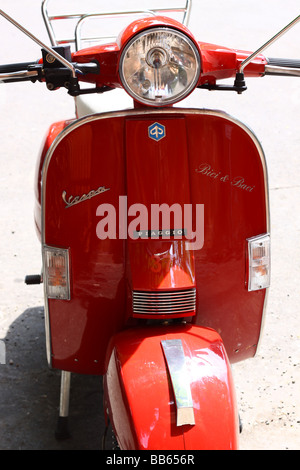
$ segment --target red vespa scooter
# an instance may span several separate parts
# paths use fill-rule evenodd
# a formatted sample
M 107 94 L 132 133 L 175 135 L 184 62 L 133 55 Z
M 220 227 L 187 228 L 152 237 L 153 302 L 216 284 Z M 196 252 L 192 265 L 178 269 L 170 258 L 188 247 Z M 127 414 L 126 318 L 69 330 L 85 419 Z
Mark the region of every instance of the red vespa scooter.
M 298 21 L 299 17 L 253 54 L 197 41 L 183 24 L 154 12 L 129 24 L 115 42 L 76 50 L 55 43 L 45 1 L 44 13 L 53 48 L 49 48 L 1 10 L 1 14 L 41 46 L 43 58 L 35 63 L 1 65 L 0 80 L 4 82 L 20 81 L 45 82 L 50 91 L 64 86 L 77 102 L 77 117 L 71 120 L 54 123 L 48 132 L 37 164 L 35 222 L 42 249 L 42 275 L 26 276 L 27 284 L 44 282 L 47 349 L 49 366 L 62 371 L 60 415 L 57 432 L 57 438 L 66 438 L 71 373 L 104 375 L 104 412 L 115 433 L 120 449 L 238 449 L 239 421 L 230 364 L 254 356 L 259 342 L 270 276 L 270 233 L 266 160 L 260 144 L 250 128 L 221 111 L 178 108 L 172 106 L 197 88 L 241 93 L 246 90 L 245 76 L 260 77 L 270 74 L 300 76 L 300 61 L 267 59 L 260 53 Z M 132 109 L 80 116 L 81 98 L 94 93 L 103 93 L 117 88 L 125 89 L 135 104 Z M 231 86 L 218 84 L 219 80 L 232 77 L 236 79 Z M 81 15 L 78 24 L 87 18 Z

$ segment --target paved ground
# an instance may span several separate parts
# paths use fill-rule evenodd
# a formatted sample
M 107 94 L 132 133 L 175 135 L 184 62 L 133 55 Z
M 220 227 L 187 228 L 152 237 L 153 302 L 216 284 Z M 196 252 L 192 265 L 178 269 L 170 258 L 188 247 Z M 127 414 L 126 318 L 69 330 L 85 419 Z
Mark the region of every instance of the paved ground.
M 0 365 L 0 449 L 98 449 L 103 428 L 101 380 L 97 377 L 74 376 L 72 381 L 71 410 L 72 439 L 60 444 L 53 438 L 59 395 L 59 374 L 47 368 L 44 341 L 43 299 L 41 286 L 26 287 L 22 282 L 26 273 L 40 273 L 40 249 L 35 235 L 33 223 L 33 178 L 36 158 L 42 138 L 51 122 L 74 116 L 74 104 L 63 90 L 49 94 L 41 84 L 0 85 L 0 137 L 0 202 L 0 339 L 5 341 L 7 353 L 6 365 Z M 267 78 L 248 81 L 248 92 L 242 96 L 197 91 L 188 101 L 193 106 L 223 109 L 249 124 L 263 144 L 269 166 L 272 243 L 272 284 L 260 352 L 255 358 L 234 366 L 239 406 L 244 428 L 240 443 L 241 449 L 300 449 L 300 321 L 299 317 L 300 247 L 300 186 L 299 81 L 295 78 Z M 225 3 L 195 2 L 190 27 L 200 40 L 251 50 L 257 47 L 300 13 L 298 1 L 286 0 L 283 9 L 281 0 L 242 2 L 229 0 Z M 1 42 L 0 51 L 0 63 L 24 61 L 38 58 L 40 49 L 0 19 Z M 0 6 L 46 42 L 47 37 L 41 21 L 38 0 L 16 1 L 2 0 Z M 268 51 L 269 56 L 300 58 L 299 25 Z M 215 18 L 216 7 L 220 15 Z

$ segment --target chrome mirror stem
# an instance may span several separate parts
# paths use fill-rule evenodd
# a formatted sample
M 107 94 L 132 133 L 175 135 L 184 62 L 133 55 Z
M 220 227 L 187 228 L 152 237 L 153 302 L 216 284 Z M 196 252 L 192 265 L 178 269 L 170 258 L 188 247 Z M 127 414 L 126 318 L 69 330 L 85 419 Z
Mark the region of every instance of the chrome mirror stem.
M 76 78 L 76 72 L 75 68 L 72 64 L 59 54 L 55 51 L 46 45 L 16 21 L 8 15 L 2 10 L 0 8 L 0 15 L 2 16 L 16 27 L 27 36 L 36 43 L 43 49 L 44 49 L 56 59 L 71 71 L 73 79 L 74 78 Z
M 247 58 L 241 63 L 239 68 L 238 73 L 243 73 L 244 70 L 247 65 L 261 53 L 273 43 L 277 40 L 291 28 L 300 20 L 300 15 L 297 17 L 286 26 L 274 36 L 258 49 L 254 52 Z

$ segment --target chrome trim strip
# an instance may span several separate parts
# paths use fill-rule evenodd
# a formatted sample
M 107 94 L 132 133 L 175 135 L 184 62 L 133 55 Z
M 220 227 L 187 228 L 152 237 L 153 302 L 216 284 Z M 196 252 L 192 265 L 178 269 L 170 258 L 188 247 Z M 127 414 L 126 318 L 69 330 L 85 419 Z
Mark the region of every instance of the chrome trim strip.
M 133 294 L 137 299 L 144 299 L 142 298 L 154 300 L 155 299 L 164 299 L 165 303 L 166 302 L 170 301 L 168 299 L 170 298 L 178 300 L 183 299 L 191 298 L 191 299 L 195 297 L 195 293 L 194 291 L 190 291 L 185 295 L 179 291 L 179 292 L 175 291 L 169 295 L 166 293 L 149 292 L 149 295 L 144 292 L 134 291 Z
M 261 339 L 265 324 L 266 316 L 265 314 L 269 292 L 269 287 L 265 288 L 264 287 L 265 293 L 265 297 L 264 301 L 263 314 L 260 329 L 260 335 L 259 340 L 257 343 L 256 348 L 255 355 L 257 355 L 260 349 L 261 345 Z M 252 237 L 249 239 L 247 239 L 248 246 L 247 249 L 248 262 L 249 264 L 250 254 L 250 246 L 249 241 L 255 239 L 263 238 L 265 237 L 269 237 L 270 242 L 270 246 L 271 244 L 271 236 L 269 230 L 268 233 L 260 235 L 256 237 Z M 271 273 L 271 246 L 270 247 L 270 252 L 269 269 Z M 249 282 L 249 270 L 250 268 L 248 266 L 248 277 L 247 282 Z M 256 292 L 254 291 L 248 291 L 251 292 Z
M 161 305 L 161 303 L 151 305 L 145 304 L 139 304 L 137 305 L 134 301 L 134 305 L 133 309 L 134 313 L 146 313 L 163 314 L 161 313 L 167 314 L 171 314 L 177 312 L 182 312 L 182 313 L 186 312 L 195 311 L 195 301 L 178 305 L 173 303 L 171 303 L 168 305 Z
M 191 393 L 190 380 L 186 364 L 182 341 L 179 339 L 174 339 L 172 340 L 162 340 L 161 343 L 166 361 L 171 380 L 173 391 L 175 396 L 175 400 L 177 411 L 177 426 L 188 425 L 195 425 L 195 421 L 192 396 Z
M 188 295 L 184 297 L 178 297 L 176 296 L 167 298 L 165 297 L 139 297 L 138 295 L 134 295 L 134 300 L 137 304 L 142 303 L 146 300 L 147 301 L 154 302 L 152 303 L 159 301 L 160 304 L 164 304 L 169 305 L 169 304 L 174 302 L 174 301 L 182 303 L 190 303 L 194 301 L 196 296 L 194 295 Z
M 219 117 L 234 123 L 243 129 L 247 133 L 254 143 L 260 156 L 263 169 L 265 188 L 266 202 L 266 213 L 267 223 L 266 232 L 270 233 L 269 191 L 267 165 L 265 155 L 261 145 L 258 139 L 252 130 L 248 126 L 237 119 L 222 111 L 217 110 L 195 109 L 188 109 L 177 107 L 169 108 L 138 109 L 124 110 L 91 115 L 83 117 L 70 124 L 59 134 L 52 144 L 45 158 L 42 173 L 42 191 L 41 212 L 42 216 L 41 223 L 41 231 L 42 243 L 45 243 L 45 207 L 46 181 L 48 167 L 53 154 L 60 143 L 64 138 L 74 130 L 85 124 L 100 120 L 118 117 L 135 116 L 150 116 L 154 115 L 156 120 L 158 114 L 162 115 L 173 115 L 188 114 L 209 115 Z M 48 324 L 47 333 L 48 331 L 47 346 L 49 349 L 49 357 L 51 357 L 51 343 L 49 317 L 48 302 L 45 296 L 45 320 Z M 260 336 L 261 337 L 265 320 L 265 313 L 267 304 L 268 288 L 266 290 Z M 259 340 L 257 347 L 258 350 L 260 342 Z
M 185 289 L 180 290 L 172 291 L 174 290 L 164 291 L 159 291 L 161 290 L 153 291 L 139 290 L 133 292 L 137 292 L 140 295 L 149 296 L 153 296 L 153 297 L 157 296 L 161 297 L 163 296 L 167 297 L 171 295 L 174 296 L 185 296 L 186 293 L 194 293 L 194 288 L 187 288 Z
M 154 310 L 170 310 L 177 309 L 175 310 L 184 309 L 190 309 L 194 310 L 195 308 L 195 299 L 190 300 L 182 302 L 178 302 L 174 303 L 173 301 L 165 302 L 160 302 L 147 305 L 147 302 L 145 305 L 144 301 L 138 301 L 134 300 L 134 312 L 138 309 L 143 310 L 141 309 Z
M 46 284 L 44 283 L 43 282 L 44 298 L 44 306 L 45 328 L 46 350 L 46 352 L 48 365 L 51 369 L 52 365 L 52 352 L 51 333 L 51 329 L 49 311 L 49 300 L 47 294 Z M 42 270 L 43 276 L 45 271 L 43 256 L 42 258 Z M 43 247 L 44 245 L 42 243 L 42 250 L 43 252 Z
M 179 296 L 174 295 L 174 297 L 170 296 L 171 297 L 158 296 L 152 297 L 154 296 L 144 297 L 146 296 L 141 296 L 141 297 L 135 292 L 134 296 L 133 297 L 137 303 L 140 303 L 146 301 L 154 302 L 159 301 L 160 303 L 167 304 L 168 306 L 169 303 L 174 301 L 179 302 L 191 302 L 195 299 L 196 295 L 194 294 L 187 294 L 186 296 L 182 296 L 178 297 Z

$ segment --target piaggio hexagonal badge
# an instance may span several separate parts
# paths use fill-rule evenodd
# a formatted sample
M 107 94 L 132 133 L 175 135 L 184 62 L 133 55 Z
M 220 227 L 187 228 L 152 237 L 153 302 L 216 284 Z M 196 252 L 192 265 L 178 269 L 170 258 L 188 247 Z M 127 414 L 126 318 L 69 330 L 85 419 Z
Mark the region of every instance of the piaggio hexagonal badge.
M 156 122 L 154 123 L 148 127 L 148 134 L 150 138 L 156 141 L 158 141 L 165 137 L 166 135 L 166 133 L 165 126 Z

